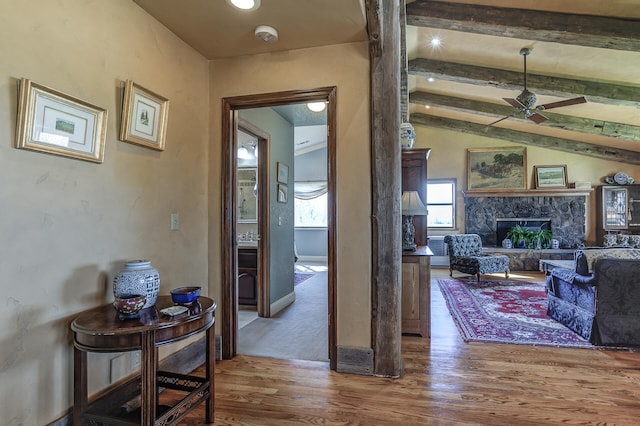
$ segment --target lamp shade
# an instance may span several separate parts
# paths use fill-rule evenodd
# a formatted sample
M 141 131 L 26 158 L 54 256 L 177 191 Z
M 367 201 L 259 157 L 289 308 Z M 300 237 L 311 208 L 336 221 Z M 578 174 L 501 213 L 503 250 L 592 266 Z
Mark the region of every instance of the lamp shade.
M 423 215 L 427 215 L 427 207 L 423 204 L 417 191 L 405 191 L 402 195 L 402 214 L 408 216 Z

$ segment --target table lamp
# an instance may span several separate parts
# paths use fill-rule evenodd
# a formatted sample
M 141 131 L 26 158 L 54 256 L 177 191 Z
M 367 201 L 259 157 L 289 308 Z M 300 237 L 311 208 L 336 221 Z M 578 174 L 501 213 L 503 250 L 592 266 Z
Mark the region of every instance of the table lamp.
M 403 232 L 403 251 L 416 251 L 416 245 L 414 240 L 415 234 L 415 228 L 413 224 L 413 216 L 418 215 L 427 215 L 427 209 L 424 204 L 423 204 L 417 191 L 405 191 L 402 195 L 402 213 L 405 217 L 405 221 L 402 228 Z

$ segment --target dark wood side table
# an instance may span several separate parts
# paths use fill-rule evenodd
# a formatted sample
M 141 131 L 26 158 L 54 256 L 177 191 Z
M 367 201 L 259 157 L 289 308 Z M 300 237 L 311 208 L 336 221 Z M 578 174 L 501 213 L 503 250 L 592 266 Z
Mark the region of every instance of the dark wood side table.
M 160 310 L 174 305 L 170 296 L 159 296 L 155 306 L 142 310 L 138 319 L 120 320 L 117 313 L 110 303 L 81 313 L 70 325 L 74 335 L 74 395 L 73 424 L 156 425 L 175 425 L 190 411 L 202 402 L 206 400 L 206 423 L 214 422 L 214 379 L 215 363 L 214 330 L 216 302 L 206 297 L 200 297 L 197 302 L 189 306 L 189 311 L 174 317 L 170 317 L 160 314 Z M 141 370 L 140 375 L 107 390 L 105 394 L 89 404 L 87 393 L 87 352 L 123 352 L 141 350 Z M 206 377 L 191 376 L 158 370 L 158 347 L 184 339 L 201 332 L 206 332 Z M 188 393 L 180 402 L 162 412 L 157 409 L 158 386 L 184 391 Z M 140 417 L 134 419 L 123 417 L 119 408 L 137 395 L 141 395 Z
M 416 251 L 404 251 L 402 257 L 402 333 L 409 334 L 417 334 L 425 338 L 430 338 L 430 291 L 431 285 L 430 260 L 434 253 L 426 246 L 419 246 Z

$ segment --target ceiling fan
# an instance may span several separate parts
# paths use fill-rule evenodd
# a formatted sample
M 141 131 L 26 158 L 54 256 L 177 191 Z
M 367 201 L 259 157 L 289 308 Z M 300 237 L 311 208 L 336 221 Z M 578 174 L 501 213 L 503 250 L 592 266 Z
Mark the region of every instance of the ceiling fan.
M 577 104 L 586 103 L 587 101 L 585 97 L 580 97 L 536 106 L 536 95 L 527 89 L 526 57 L 531 53 L 532 48 L 522 48 L 519 54 L 523 56 L 524 64 L 524 89 L 515 99 L 511 98 L 503 98 L 503 100 L 519 110 L 510 115 L 502 118 L 489 124 L 490 126 L 523 112 L 525 117 L 538 124 L 539 124 L 549 119 L 538 112 L 544 110 Z

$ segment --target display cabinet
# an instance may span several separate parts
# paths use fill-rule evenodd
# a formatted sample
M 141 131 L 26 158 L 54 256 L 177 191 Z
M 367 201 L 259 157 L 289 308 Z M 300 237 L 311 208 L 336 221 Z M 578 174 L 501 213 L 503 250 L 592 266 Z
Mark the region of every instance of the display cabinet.
M 640 185 L 626 185 L 622 186 L 612 185 L 604 185 L 597 188 L 597 230 L 598 244 L 602 244 L 605 233 L 620 232 L 628 234 L 636 234 L 640 233 Z

